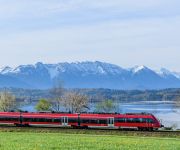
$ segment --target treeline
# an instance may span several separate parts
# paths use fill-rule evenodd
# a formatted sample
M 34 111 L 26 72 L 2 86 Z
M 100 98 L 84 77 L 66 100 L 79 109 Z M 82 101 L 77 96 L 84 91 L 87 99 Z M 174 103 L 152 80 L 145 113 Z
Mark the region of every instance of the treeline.
M 82 93 L 80 94 L 86 95 L 88 96 L 91 102 L 97 102 L 101 101 L 105 99 L 110 99 L 116 101 L 122 102 L 141 101 L 176 101 L 180 99 L 180 89 L 175 89 L 155 90 L 147 90 L 143 91 L 137 90 L 122 90 L 102 89 L 65 89 L 66 94 L 67 93 L 72 92 Z M 42 98 L 52 98 L 51 89 L 47 90 L 36 90 L 24 89 L 10 88 L 6 88 L 6 90 L 10 92 L 14 95 L 15 95 L 19 102 L 20 101 L 26 100 L 33 101 L 37 101 Z M 0 89 L 0 91 L 4 91 L 4 89 Z
M 120 90 L 102 89 L 83 89 L 82 92 L 88 95 L 95 101 L 97 101 L 101 100 L 100 97 L 108 99 L 110 99 L 121 102 L 125 102 L 140 101 L 176 101 L 180 99 L 180 89 L 174 89 L 156 90 L 146 90 L 142 91 L 138 90 Z
M 140 91 L 136 90 L 130 91 L 115 90 L 105 89 L 68 89 L 64 88 L 61 84 L 56 84 L 52 89 L 46 90 L 35 90 L 13 89 L 3 89 L 0 92 L 0 111 L 9 111 L 13 110 L 18 111 L 18 104 L 20 104 L 19 100 L 25 99 L 29 97 L 30 100 L 38 102 L 35 107 L 37 111 L 52 111 L 59 112 L 64 111 L 74 113 L 78 113 L 89 110 L 89 104 L 96 102 L 96 112 L 106 112 L 104 113 L 112 112 L 117 112 L 116 103 L 119 102 L 145 101 L 174 101 L 176 107 L 180 107 L 180 89 L 175 89 Z M 21 93 L 23 95 L 18 95 Z M 62 109 L 65 108 L 65 110 Z
M 47 99 L 48 98 L 40 99 L 36 105 L 35 108 L 37 111 L 41 111 L 45 112 L 49 111 L 54 112 L 61 112 L 78 113 L 87 112 L 90 108 L 89 109 L 90 100 L 88 96 L 86 95 L 84 95 L 76 91 L 66 91 L 62 88 L 60 87 L 56 88 L 56 87 L 50 90 L 51 96 L 51 98 Z M 16 112 L 23 111 L 19 109 L 17 99 L 14 95 L 6 90 L 2 92 L 0 92 L 0 111 L 7 112 L 11 111 Z M 110 113 L 115 113 L 116 112 L 116 108 L 115 103 L 111 100 L 105 100 L 102 102 L 97 103 L 97 106 L 95 111 L 93 112 Z M 63 109 L 64 107 L 65 109 L 65 110 Z

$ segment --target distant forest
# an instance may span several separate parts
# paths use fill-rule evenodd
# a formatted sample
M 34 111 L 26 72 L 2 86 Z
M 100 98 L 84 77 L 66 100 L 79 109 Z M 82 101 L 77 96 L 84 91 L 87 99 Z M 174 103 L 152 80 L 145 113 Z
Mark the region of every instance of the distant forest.
M 80 93 L 88 96 L 91 102 L 98 102 L 103 100 L 110 99 L 117 102 L 146 101 L 175 101 L 180 100 L 180 89 L 174 89 L 154 90 L 143 90 L 145 91 L 137 90 L 122 90 L 102 89 L 65 89 L 65 92 L 72 91 L 78 92 Z M 18 100 L 21 101 L 27 100 L 30 101 L 37 101 L 42 98 L 45 98 L 50 99 L 51 97 L 50 90 L 36 90 L 28 89 L 8 88 L 1 88 L 0 91 L 2 91 L 6 90 L 10 92 L 14 95 L 15 95 Z

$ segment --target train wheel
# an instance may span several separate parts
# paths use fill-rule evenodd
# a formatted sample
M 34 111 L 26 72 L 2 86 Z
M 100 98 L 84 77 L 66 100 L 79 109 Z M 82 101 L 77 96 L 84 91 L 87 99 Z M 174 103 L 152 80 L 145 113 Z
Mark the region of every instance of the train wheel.
M 138 126 L 138 131 L 143 131 L 143 128 L 139 127 Z
M 141 126 L 140 131 L 148 131 L 148 128 L 144 127 L 142 127 Z
M 13 124 L 17 127 L 22 127 L 22 124 Z
M 74 125 L 72 125 L 70 126 L 74 129 L 78 129 L 78 126 Z
M 151 126 L 149 129 L 148 127 L 148 131 L 151 131 L 152 133 L 153 129 Z
M 84 126 L 81 128 L 85 129 L 88 129 L 88 126 Z

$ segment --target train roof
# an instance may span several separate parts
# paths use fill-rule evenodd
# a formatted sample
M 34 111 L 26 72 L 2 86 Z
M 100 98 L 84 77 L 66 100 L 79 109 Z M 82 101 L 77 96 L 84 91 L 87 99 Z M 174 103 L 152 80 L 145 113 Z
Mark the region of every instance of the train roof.
M 80 113 L 82 114 L 74 113 L 59 113 L 43 112 L 0 112 L 0 116 L 19 116 L 21 115 L 25 117 L 46 117 L 44 116 L 49 117 L 77 117 L 79 114 L 81 117 L 92 118 L 100 117 L 102 118 L 113 117 L 122 118 L 120 117 L 133 118 L 139 118 L 154 117 L 154 115 L 147 113 L 128 113 L 124 114 L 110 113 Z

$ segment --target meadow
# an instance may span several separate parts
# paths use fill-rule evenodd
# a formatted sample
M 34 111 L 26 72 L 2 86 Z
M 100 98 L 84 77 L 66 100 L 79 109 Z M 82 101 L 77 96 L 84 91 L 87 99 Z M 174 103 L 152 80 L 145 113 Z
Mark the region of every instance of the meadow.
M 126 150 L 179 150 L 180 148 L 180 138 L 173 138 L 153 137 L 126 136 L 112 135 L 107 135 L 85 134 L 78 134 L 56 133 L 47 133 L 25 132 L 0 132 L 0 150 L 62 150 L 116 150 L 121 150 L 119 149 Z

